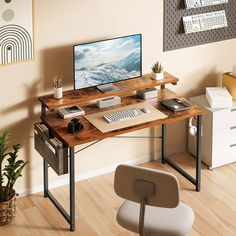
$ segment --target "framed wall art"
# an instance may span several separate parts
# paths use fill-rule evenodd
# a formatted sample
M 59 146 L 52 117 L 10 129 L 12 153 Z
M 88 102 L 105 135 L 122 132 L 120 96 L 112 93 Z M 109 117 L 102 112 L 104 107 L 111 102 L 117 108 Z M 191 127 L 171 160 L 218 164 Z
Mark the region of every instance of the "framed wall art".
M 33 0 L 2 0 L 0 3 L 0 65 L 2 65 L 19 62 L 25 61 L 33 59 L 33 6 Z

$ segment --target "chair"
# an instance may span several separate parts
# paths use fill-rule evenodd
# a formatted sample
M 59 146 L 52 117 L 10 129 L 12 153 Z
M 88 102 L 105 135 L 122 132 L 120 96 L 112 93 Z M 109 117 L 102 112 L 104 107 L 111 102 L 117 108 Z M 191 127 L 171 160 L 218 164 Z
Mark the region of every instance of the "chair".
M 114 188 L 117 195 L 127 200 L 120 207 L 117 214 L 117 221 L 121 226 L 142 236 L 178 236 L 186 235 L 192 227 L 194 220 L 194 214 L 191 208 L 186 204 L 179 202 L 179 186 L 177 178 L 173 174 L 157 170 L 133 166 L 123 165 L 119 165 L 115 172 Z

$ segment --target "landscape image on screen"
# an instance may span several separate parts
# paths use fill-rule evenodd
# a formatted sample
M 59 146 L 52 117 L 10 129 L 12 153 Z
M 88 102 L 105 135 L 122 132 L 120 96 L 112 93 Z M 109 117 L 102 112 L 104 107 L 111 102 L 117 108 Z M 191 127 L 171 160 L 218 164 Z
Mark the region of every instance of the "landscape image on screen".
M 134 35 L 130 36 L 97 42 L 78 45 L 74 47 L 74 63 L 75 89 L 79 89 L 109 83 L 115 82 L 132 78 L 140 77 L 142 72 L 141 63 L 142 58 L 141 53 L 141 35 Z

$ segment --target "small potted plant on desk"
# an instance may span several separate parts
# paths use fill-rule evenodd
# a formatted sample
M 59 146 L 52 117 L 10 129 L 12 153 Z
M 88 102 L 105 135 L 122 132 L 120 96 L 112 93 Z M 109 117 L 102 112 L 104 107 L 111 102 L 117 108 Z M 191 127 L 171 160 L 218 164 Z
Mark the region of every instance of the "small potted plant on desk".
M 164 77 L 164 71 L 163 73 L 164 68 L 161 63 L 157 61 L 152 67 L 152 78 L 156 80 L 162 80 Z
M 16 193 L 13 188 L 16 181 L 21 175 L 22 171 L 27 163 L 22 160 L 17 160 L 18 154 L 20 148 L 20 144 L 16 144 L 12 146 L 13 151 L 8 152 L 8 148 L 9 132 L 4 132 L 0 134 L 0 226 L 10 223 L 15 216 L 16 207 L 15 203 L 16 199 Z M 6 164 L 3 167 L 3 162 L 6 158 Z M 4 180 L 7 181 L 4 186 Z

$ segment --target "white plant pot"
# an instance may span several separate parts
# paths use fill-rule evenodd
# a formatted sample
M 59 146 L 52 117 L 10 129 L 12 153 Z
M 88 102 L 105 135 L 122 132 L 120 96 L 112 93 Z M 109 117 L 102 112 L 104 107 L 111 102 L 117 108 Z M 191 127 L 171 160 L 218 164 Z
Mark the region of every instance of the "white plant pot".
M 60 99 L 64 96 L 63 95 L 62 87 L 60 88 L 54 88 L 54 98 L 56 99 Z
M 233 72 L 232 74 L 235 78 L 236 76 L 236 64 L 234 65 L 233 66 Z
M 164 77 L 164 72 L 158 73 L 156 73 L 152 72 L 152 78 L 156 80 L 162 80 Z

